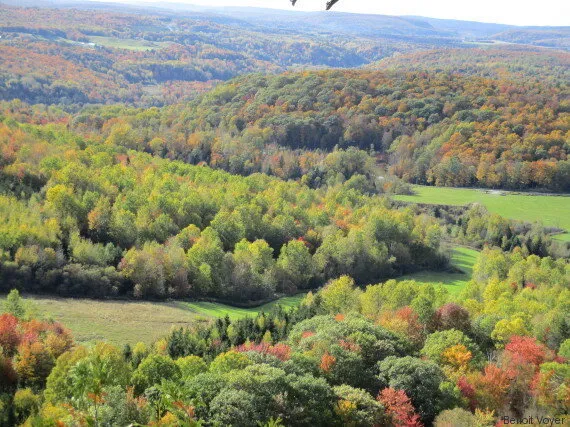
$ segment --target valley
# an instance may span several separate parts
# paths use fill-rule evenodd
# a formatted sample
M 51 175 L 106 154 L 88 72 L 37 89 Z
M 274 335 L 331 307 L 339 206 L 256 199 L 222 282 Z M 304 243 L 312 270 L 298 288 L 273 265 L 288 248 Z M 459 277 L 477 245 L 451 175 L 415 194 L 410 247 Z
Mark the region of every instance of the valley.
M 233 307 L 226 304 L 202 301 L 189 302 L 183 301 L 155 302 L 121 301 L 107 301 L 72 298 L 60 298 L 32 296 L 24 295 L 25 301 L 31 304 L 33 316 L 46 319 L 56 319 L 66 325 L 72 332 L 74 337 L 78 343 L 94 343 L 101 340 L 118 345 L 128 343 L 133 345 L 139 342 L 151 344 L 174 328 L 193 326 L 227 316 L 233 320 L 248 317 L 254 317 L 260 313 L 270 313 L 273 308 L 278 305 L 287 310 L 300 305 L 305 293 L 294 296 L 287 296 L 257 307 L 247 308 Z M 424 283 L 441 284 L 451 295 L 460 292 L 471 278 L 472 268 L 476 261 L 478 252 L 467 248 L 452 248 L 451 265 L 464 273 L 448 272 L 418 272 L 403 277 L 398 280 L 413 280 L 419 284 Z M 0 296 L 0 305 L 4 298 Z
M 327 12 L 302 12 L 310 3 L 282 0 L 281 10 L 236 6 L 238 0 L 213 1 L 207 6 L 172 3 L 109 3 L 80 0 L 4 0 L 0 6 L 0 425 L 10 427 L 144 426 L 313 427 L 399 427 L 500 426 L 504 416 L 567 414 L 570 390 L 570 26 L 526 26 L 530 23 L 559 23 L 565 9 L 545 0 L 539 11 L 509 0 L 489 6 L 449 2 L 441 16 L 526 24 L 520 26 L 418 16 L 416 7 L 404 16 L 386 16 L 388 4 L 379 1 L 367 14 L 356 14 L 350 0 L 318 1 Z M 435 1 L 428 14 L 439 15 Z

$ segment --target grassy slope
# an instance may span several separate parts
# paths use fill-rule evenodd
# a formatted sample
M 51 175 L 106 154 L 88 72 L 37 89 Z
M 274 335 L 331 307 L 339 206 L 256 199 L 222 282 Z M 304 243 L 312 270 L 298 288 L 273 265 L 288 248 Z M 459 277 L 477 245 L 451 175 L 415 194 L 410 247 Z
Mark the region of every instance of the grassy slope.
M 238 308 L 216 303 L 202 302 L 166 302 L 162 303 L 152 302 L 102 301 L 81 299 L 46 297 L 27 297 L 26 300 L 32 301 L 38 316 L 50 318 L 61 322 L 71 330 L 76 340 L 82 343 L 104 340 L 119 345 L 126 343 L 134 344 L 139 341 L 150 343 L 168 333 L 173 326 L 185 326 L 198 321 L 206 321 L 214 317 L 222 317 L 227 314 L 233 319 L 243 317 L 248 315 L 253 316 L 262 311 L 268 312 L 275 304 L 280 304 L 286 308 L 298 304 L 304 295 L 288 297 L 254 308 Z
M 539 221 L 546 226 L 552 226 L 570 231 L 570 197 L 560 196 L 550 196 L 515 194 L 506 193 L 506 196 L 499 193 L 489 192 L 473 189 L 464 189 L 418 186 L 414 186 L 415 195 L 409 196 L 395 196 L 397 200 L 412 202 L 432 204 L 461 205 L 477 202 L 483 204 L 490 211 L 498 214 L 506 218 L 531 222 Z M 570 232 L 556 237 L 560 240 L 570 241 Z
M 451 264 L 464 273 L 433 272 L 429 271 L 424 271 L 404 276 L 399 280 L 415 280 L 421 283 L 440 283 L 452 294 L 458 293 L 471 279 L 473 267 L 477 259 L 479 252 L 473 249 L 462 247 L 455 247 L 451 249 Z
M 175 304 L 181 308 L 199 316 L 216 317 L 223 317 L 227 314 L 231 319 L 235 319 L 247 316 L 254 316 L 258 313 L 263 311 L 266 312 L 270 311 L 272 307 L 278 304 L 285 308 L 290 308 L 299 304 L 305 294 L 300 294 L 295 296 L 284 297 L 276 301 L 252 308 L 244 308 L 234 307 L 218 303 L 206 302 L 176 302 Z

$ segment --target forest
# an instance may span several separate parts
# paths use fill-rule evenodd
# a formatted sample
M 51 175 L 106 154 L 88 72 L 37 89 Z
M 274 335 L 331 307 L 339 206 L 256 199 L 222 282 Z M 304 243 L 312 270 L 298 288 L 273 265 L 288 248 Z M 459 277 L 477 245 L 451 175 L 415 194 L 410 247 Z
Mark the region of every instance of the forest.
M 542 226 L 514 222 L 486 212 L 481 206 L 462 211 L 438 212 L 400 205 L 381 195 L 387 183 L 377 188 L 370 171 L 365 170 L 368 153 L 351 148 L 332 152 L 317 166 L 325 179 L 316 190 L 304 184 L 314 175 L 310 172 L 288 182 L 256 172 L 246 177 L 156 156 L 113 143 L 112 136 L 101 142 L 78 135 L 64 123 L 29 124 L 15 119 L 30 108 L 13 102 L 5 105 L 5 116 L 0 126 L 0 145 L 2 156 L 2 182 L 0 237 L 2 291 L 14 288 L 72 296 L 134 296 L 139 298 L 212 297 L 236 301 L 258 301 L 319 286 L 341 275 L 350 275 L 361 286 L 422 269 L 445 269 L 448 261 L 440 248 L 443 239 L 453 239 L 479 247 L 488 244 L 510 251 L 517 247 L 529 254 L 563 256 L 567 254 L 553 247 L 547 232 Z
M 259 174 L 242 177 L 203 167 L 162 159 L 109 144 L 93 144 L 55 125 L 37 126 L 23 125 L 7 119 L 2 128 L 4 183 L 11 191 L 0 199 L 2 210 L 2 287 L 6 290 L 21 283 L 31 290 L 56 292 L 60 294 L 102 296 L 125 294 L 141 297 L 192 296 L 212 296 L 256 301 L 281 293 L 290 293 L 317 286 L 330 278 L 349 273 L 360 283 L 368 283 L 422 266 L 443 266 L 446 259 L 438 252 L 441 230 L 436 220 L 409 210 L 393 209 L 388 201 L 366 194 L 366 180 L 358 173 L 346 181 L 341 168 L 337 172 L 339 184 L 316 191 L 293 181 L 285 182 Z M 339 166 L 350 161 L 351 152 L 339 152 Z
M 549 424 L 565 424 L 570 418 L 570 244 L 565 233 L 570 215 L 570 58 L 567 27 L 524 27 L 425 18 L 163 5 L 148 7 L 80 2 L 44 4 L 11 0 L 0 5 L 0 425 L 33 427 L 132 426 L 276 426 L 488 427 L 505 425 L 504 418 L 537 417 Z M 70 312 L 64 325 L 60 312 L 44 310 L 51 300 Z M 76 325 L 92 330 L 88 340 L 76 333 Z M 102 324 L 123 326 L 112 337 Z M 534 209 L 521 217 L 516 201 Z
M 90 347 L 73 345 L 69 332 L 60 324 L 29 318 L 29 309 L 16 292 L 11 292 L 0 319 L 0 342 L 3 348 L 0 405 L 3 423 L 31 425 L 126 425 L 131 423 L 170 426 L 226 425 L 247 426 L 254 422 L 264 426 L 299 425 L 409 426 L 438 425 L 493 426 L 502 413 L 519 418 L 526 414 L 561 419 L 567 417 L 570 346 L 568 317 L 570 270 L 566 261 L 524 255 L 519 249 L 508 255 L 497 249 L 486 249 L 475 266 L 474 280 L 454 299 L 440 287 L 393 280 L 359 289 L 348 275 L 333 280 L 316 293 L 309 293 L 298 308 L 288 311 L 279 310 L 236 321 L 225 319 L 188 329 L 176 329 L 150 347 L 142 343 L 121 348 L 102 343 Z
M 392 174 L 410 183 L 431 185 L 517 189 L 532 189 L 566 192 L 570 189 L 570 164 L 567 157 L 570 122 L 568 73 L 553 74 L 550 80 L 537 80 L 529 66 L 529 73 L 508 78 L 462 75 L 448 71 L 326 71 L 264 75 L 256 74 L 239 77 L 217 87 L 192 102 L 151 110 L 109 108 L 85 109 L 74 116 L 71 127 L 84 135 L 93 135 L 108 142 L 196 164 L 201 162 L 238 174 L 261 172 L 273 174 L 286 179 L 295 179 L 307 174 L 308 184 L 314 186 L 324 178 L 316 166 L 332 150 L 357 148 L 368 153 L 371 162 L 384 164 Z M 561 68 L 568 71 L 568 62 L 562 62 Z

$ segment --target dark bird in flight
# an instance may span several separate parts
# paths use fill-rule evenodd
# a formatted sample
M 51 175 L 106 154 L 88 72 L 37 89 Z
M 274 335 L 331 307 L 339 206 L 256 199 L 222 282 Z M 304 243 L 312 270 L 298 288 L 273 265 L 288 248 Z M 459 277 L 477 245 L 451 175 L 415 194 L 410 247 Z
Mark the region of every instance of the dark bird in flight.
M 326 4 L 326 10 L 330 10 L 339 0 L 328 0 Z M 298 0 L 290 0 L 294 7 L 297 1 Z

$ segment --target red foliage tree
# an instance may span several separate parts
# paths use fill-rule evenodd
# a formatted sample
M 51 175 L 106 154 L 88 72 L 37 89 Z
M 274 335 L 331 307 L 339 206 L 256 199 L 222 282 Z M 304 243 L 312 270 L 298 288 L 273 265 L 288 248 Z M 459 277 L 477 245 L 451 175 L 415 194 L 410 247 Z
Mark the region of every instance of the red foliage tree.
M 548 349 L 534 337 L 518 336 L 512 336 L 509 342 L 505 347 L 505 351 L 512 359 L 513 363 L 526 363 L 538 366 L 544 362 L 548 355 Z
M 21 335 L 18 330 L 18 320 L 15 316 L 5 313 L 7 314 L 0 315 L 0 345 L 3 349 L 4 353 L 9 356 L 13 355 L 15 351 L 21 340 Z
M 491 410 L 500 411 L 508 401 L 508 393 L 514 375 L 512 372 L 504 370 L 494 364 L 490 364 L 485 367 L 484 372 L 475 378 L 475 386 L 478 405 L 486 409 Z
M 423 426 L 418 415 L 409 398 L 403 390 L 396 390 L 392 388 L 386 388 L 380 392 L 377 398 L 386 408 L 386 412 L 391 418 L 392 424 L 397 427 L 419 427 Z
M 243 344 L 239 346 L 234 349 L 238 352 L 247 352 L 252 351 L 272 355 L 283 361 L 289 360 L 291 353 L 291 349 L 287 344 L 279 343 L 273 346 L 263 342 L 258 344 L 253 343 L 249 343 Z
M 470 409 L 473 410 L 477 407 L 476 391 L 472 384 L 468 380 L 464 375 L 458 380 L 457 384 L 462 396 L 468 400 Z

